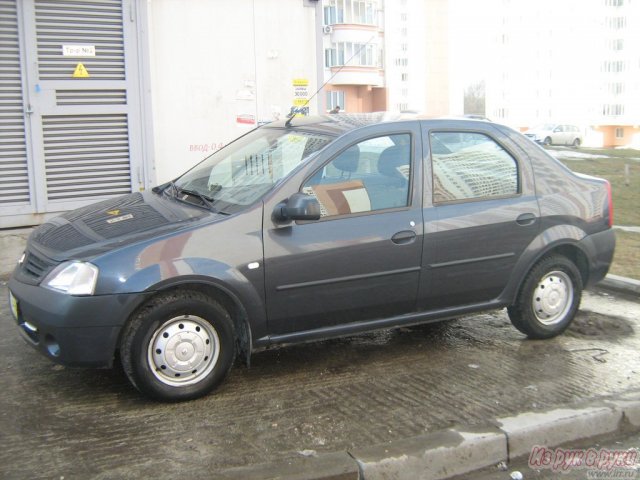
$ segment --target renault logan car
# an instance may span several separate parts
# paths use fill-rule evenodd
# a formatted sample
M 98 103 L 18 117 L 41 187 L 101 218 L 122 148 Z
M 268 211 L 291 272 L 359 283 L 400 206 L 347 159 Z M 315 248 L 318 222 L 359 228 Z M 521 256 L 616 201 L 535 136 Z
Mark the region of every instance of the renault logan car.
M 611 192 L 607 181 L 573 173 L 528 139 L 509 128 L 484 121 L 462 120 L 430 120 L 369 114 L 295 118 L 266 125 L 244 135 L 176 179 L 150 190 L 104 201 L 59 216 L 35 229 L 9 283 L 12 309 L 23 337 L 46 357 L 65 365 L 110 367 L 118 355 L 129 379 L 145 395 L 173 402 L 205 395 L 222 382 L 238 355 L 248 363 L 251 353 L 264 347 L 346 335 L 376 329 L 419 324 L 505 306 L 515 327 L 531 338 L 551 338 L 567 328 L 579 306 L 583 288 L 605 277 L 614 251 Z

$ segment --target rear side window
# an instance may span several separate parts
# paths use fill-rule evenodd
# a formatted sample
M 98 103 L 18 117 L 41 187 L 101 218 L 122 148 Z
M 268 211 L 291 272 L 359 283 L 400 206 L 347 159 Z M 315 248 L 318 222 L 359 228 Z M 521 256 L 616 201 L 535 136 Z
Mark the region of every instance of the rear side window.
M 407 134 L 398 134 L 372 138 L 353 145 L 340 153 L 308 179 L 302 187 L 302 192 L 317 198 L 321 206 L 321 216 L 326 217 L 354 214 L 407 206 L 409 201 L 411 170 L 411 136 Z
M 490 137 L 481 133 L 459 132 L 430 132 L 430 137 L 433 177 L 433 203 L 476 200 L 518 195 L 518 165 L 513 157 Z

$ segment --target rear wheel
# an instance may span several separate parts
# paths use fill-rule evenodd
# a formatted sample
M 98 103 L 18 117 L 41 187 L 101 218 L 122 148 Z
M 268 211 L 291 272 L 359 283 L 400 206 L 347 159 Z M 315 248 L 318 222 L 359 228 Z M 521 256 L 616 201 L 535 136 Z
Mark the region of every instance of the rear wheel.
M 565 257 L 558 255 L 552 255 L 544 258 L 534 266 L 527 276 L 514 304 L 508 308 L 508 314 L 514 326 L 529 337 L 539 339 L 553 337 L 563 332 L 571 323 L 580 304 L 582 288 L 582 280 L 576 265 Z
M 580 147 L 581 143 L 580 139 L 579 138 L 575 138 L 572 144 L 573 146 L 573 147 L 577 148 Z
M 127 376 L 138 390 L 153 398 L 166 401 L 176 401 L 192 399 L 205 395 L 222 383 L 233 363 L 235 355 L 235 339 L 233 323 L 227 311 L 218 303 L 200 292 L 177 291 L 159 296 L 137 312 L 125 328 L 121 344 L 121 360 Z

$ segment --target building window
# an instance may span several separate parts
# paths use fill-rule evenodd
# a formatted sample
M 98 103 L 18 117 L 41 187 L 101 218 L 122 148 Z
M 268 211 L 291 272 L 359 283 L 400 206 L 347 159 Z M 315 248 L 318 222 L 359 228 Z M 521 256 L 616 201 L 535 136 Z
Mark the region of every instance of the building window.
M 406 58 L 396 58 L 395 63 L 396 66 L 405 66 L 405 68 L 408 64 L 408 59 Z
M 324 19 L 325 25 L 329 25 L 337 23 L 351 23 L 358 24 L 375 25 L 377 20 L 376 15 L 376 2 L 372 0 L 333 0 L 329 6 L 324 7 Z
M 408 73 L 402 73 L 401 76 L 401 81 L 408 81 Z
M 397 104 L 397 110 L 401 112 L 407 111 L 408 109 L 408 103 L 407 103 L 402 102 Z
M 346 64 L 360 66 L 377 66 L 376 62 L 378 58 L 375 45 L 347 42 L 333 43 L 331 48 L 325 50 L 325 67 L 341 66 Z
M 402 43 L 401 45 L 401 49 L 404 53 L 405 52 L 408 50 L 408 44 L 406 43 Z
M 406 88 L 402 88 L 401 90 L 401 94 L 403 97 L 407 97 L 408 95 L 408 89 Z
M 512 156 L 492 139 L 484 134 L 463 132 L 435 132 L 430 134 L 431 151 L 433 171 L 433 202 L 438 203 L 489 199 L 499 197 L 513 196 L 519 194 L 518 179 L 518 165 Z
M 620 60 L 615 61 L 605 61 L 603 64 L 602 71 L 608 73 L 619 73 L 625 71 L 625 62 Z
M 616 51 L 620 51 L 624 49 L 624 40 L 622 39 L 613 39 L 608 42 L 609 49 Z
M 329 49 L 325 49 L 325 67 L 331 67 L 338 64 L 337 59 L 337 49 L 335 48 L 327 48 Z
M 406 13 L 402 13 L 400 16 L 400 20 L 403 21 L 407 21 L 407 17 L 408 18 Z
M 620 104 L 607 104 L 603 105 L 603 115 L 608 116 L 619 116 L 624 114 L 624 105 Z
M 335 24 L 337 19 L 336 14 L 336 6 L 334 5 L 332 6 L 325 6 L 324 9 L 324 25 L 331 25 Z
M 621 17 L 607 17 L 606 19 L 606 23 L 608 27 L 615 30 L 625 28 L 626 26 L 626 17 L 625 17 L 619 16 Z
M 608 92 L 612 95 L 616 96 L 620 95 L 624 93 L 624 84 L 621 82 L 617 82 L 613 83 L 609 83 L 608 86 Z
M 623 139 L 624 137 L 624 128 L 622 127 L 617 127 L 615 130 L 615 135 L 616 139 Z
M 330 111 L 337 107 L 340 107 L 340 112 L 345 110 L 345 91 L 326 91 L 326 107 L 327 111 Z
M 623 6 L 624 2 L 624 0 L 605 0 L 605 5 L 608 6 L 618 7 Z

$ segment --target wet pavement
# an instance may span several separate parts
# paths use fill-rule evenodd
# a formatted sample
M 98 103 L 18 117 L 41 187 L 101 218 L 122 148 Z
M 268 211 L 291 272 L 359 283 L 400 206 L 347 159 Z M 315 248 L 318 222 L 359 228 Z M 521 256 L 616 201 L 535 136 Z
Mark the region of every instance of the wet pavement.
M 567 451 L 582 452 L 595 451 L 602 463 L 593 466 L 582 464 L 573 465 L 568 462 L 561 467 L 554 467 L 553 463 L 543 468 L 535 465 L 529 467 L 528 458 L 521 459 L 508 465 L 504 463 L 468 474 L 454 477 L 450 480 L 512 480 L 519 472 L 524 480 L 583 480 L 587 479 L 630 480 L 640 479 L 640 432 L 628 435 L 604 438 L 598 440 L 576 442 L 566 445 L 561 449 L 549 449 L 552 460 L 557 461 L 563 454 L 568 455 Z M 607 458 L 618 458 L 618 466 L 608 463 Z M 613 455 L 609 457 L 604 455 Z
M 227 467 L 288 461 L 304 454 L 321 454 L 394 441 L 460 424 L 485 424 L 489 418 L 556 406 L 640 388 L 640 305 L 637 298 L 588 291 L 573 327 L 561 337 L 544 341 L 529 341 L 511 326 L 504 310 L 475 315 L 443 323 L 387 331 L 255 353 L 250 370 L 238 364 L 220 390 L 205 398 L 183 404 L 162 404 L 148 401 L 129 385 L 121 370 L 77 370 L 54 365 L 24 344 L 9 314 L 6 284 L 0 281 L 0 353 L 5 363 L 0 381 L 0 478 L 107 479 L 142 477 L 204 476 L 210 478 Z

